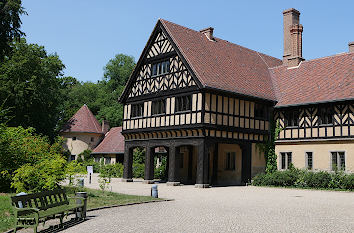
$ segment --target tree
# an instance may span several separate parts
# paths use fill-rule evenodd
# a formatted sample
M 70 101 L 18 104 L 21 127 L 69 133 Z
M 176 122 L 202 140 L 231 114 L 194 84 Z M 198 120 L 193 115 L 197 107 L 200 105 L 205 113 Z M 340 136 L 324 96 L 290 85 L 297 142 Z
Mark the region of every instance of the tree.
M 13 43 L 12 53 L 11 57 L 6 57 L 0 67 L 0 103 L 4 103 L 4 109 L 9 108 L 13 117 L 9 120 L 8 125 L 13 126 L 33 127 L 40 133 L 49 136 L 52 140 L 55 135 L 55 127 L 59 119 L 60 112 L 59 105 L 62 98 L 61 85 L 61 81 L 62 71 L 65 67 L 57 55 L 55 54 L 48 55 L 43 46 L 32 44 L 27 44 L 24 38 L 17 42 Z
M 103 80 L 99 83 L 103 85 L 104 93 L 107 95 L 101 96 L 100 100 L 102 104 L 102 107 L 98 113 L 99 118 L 108 120 L 111 126 L 121 126 L 123 118 L 123 107 L 118 101 L 119 96 L 121 95 L 128 80 L 136 64 L 133 57 L 127 55 L 121 54 L 117 54 L 114 58 L 110 60 L 104 68 L 104 75 Z
M 111 127 L 120 126 L 122 125 L 123 111 L 123 106 L 117 101 L 122 92 L 129 77 L 135 66 L 134 58 L 120 53 L 108 62 L 104 69 L 104 76 L 102 80 L 97 83 L 87 82 L 78 82 L 75 78 L 67 77 L 62 78 L 62 85 L 64 88 L 63 94 L 65 97 L 62 107 L 62 117 L 59 125 L 61 126 L 70 119 L 83 104 L 86 104 L 99 121 L 104 119 L 108 121 Z
M 107 82 L 108 87 L 112 91 L 119 89 L 123 86 L 124 87 L 126 83 L 136 64 L 133 57 L 131 56 L 126 55 L 122 54 L 117 54 L 114 58 L 109 60 L 109 61 L 104 68 L 104 76 L 103 81 Z
M 18 40 L 20 37 L 26 35 L 19 29 L 22 23 L 20 17 L 22 14 L 28 15 L 24 9 L 21 5 L 21 0 L 0 0 L 0 61 L 4 60 L 5 56 L 9 56 L 11 52 L 11 42 L 16 39 Z

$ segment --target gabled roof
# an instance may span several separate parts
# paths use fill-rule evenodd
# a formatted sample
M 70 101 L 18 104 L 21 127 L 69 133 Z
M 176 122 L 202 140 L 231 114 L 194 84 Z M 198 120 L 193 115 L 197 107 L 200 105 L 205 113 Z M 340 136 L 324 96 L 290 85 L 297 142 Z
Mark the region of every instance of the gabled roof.
M 94 133 L 98 133 L 103 134 L 102 132 L 102 128 L 99 123 L 98 121 L 93 114 L 89 109 L 85 103 L 74 115 L 64 126 L 61 131 L 62 132 L 77 132 Z
M 276 107 L 295 105 L 300 105 L 312 103 L 327 102 L 351 99 L 354 99 L 354 53 L 346 53 L 337 55 L 316 59 L 301 62 L 298 67 L 290 68 L 285 66 L 281 66 L 269 69 L 271 74 L 278 102 Z
M 239 94 L 251 96 L 271 100 L 276 100 L 268 68 L 281 65 L 282 61 L 278 59 L 249 49 L 215 37 L 215 41 L 209 40 L 203 33 L 160 19 L 161 22 L 181 53 L 192 68 L 197 77 L 204 87 L 212 88 L 229 91 Z
M 215 41 L 209 39 L 202 33 L 173 23 L 162 19 L 159 19 L 139 60 L 136 69 L 133 73 L 121 97 L 122 101 L 134 79 L 134 73 L 136 73 L 140 64 L 142 63 L 151 43 L 154 32 L 160 28 L 164 31 L 170 40 L 178 54 L 184 60 L 195 78 L 199 88 L 207 88 L 221 90 L 243 95 L 255 97 L 277 102 L 277 107 L 343 100 L 354 99 L 354 76 L 353 67 L 354 53 L 346 53 L 338 55 L 306 61 L 302 61 L 298 67 L 291 67 L 283 66 L 281 60 L 229 42 L 215 37 Z
M 121 135 L 122 127 L 114 127 L 113 129 L 112 127 L 108 133 L 106 133 L 105 137 L 101 143 L 92 151 L 92 154 L 106 154 L 110 153 L 114 154 L 119 153 L 124 153 L 124 138 L 122 134 Z

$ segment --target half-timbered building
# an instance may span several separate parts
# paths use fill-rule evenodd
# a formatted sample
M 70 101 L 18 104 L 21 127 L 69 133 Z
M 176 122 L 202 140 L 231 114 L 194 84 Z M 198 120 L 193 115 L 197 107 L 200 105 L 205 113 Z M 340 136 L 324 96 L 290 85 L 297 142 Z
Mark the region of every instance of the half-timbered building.
M 279 155 L 279 167 L 285 169 L 290 162 L 299 167 L 308 166 L 311 151 L 312 168 L 327 169 L 324 165 L 327 160 L 333 161 L 337 152 L 336 166 L 342 167 L 342 153 L 346 158 L 346 169 L 350 167 L 354 170 L 353 75 L 353 51 L 325 58 L 306 61 L 302 58 L 302 27 L 299 23 L 299 12 L 293 8 L 284 12 L 284 55 L 283 60 L 278 59 L 215 37 L 212 28 L 197 31 L 163 20 L 159 19 L 149 39 L 120 99 L 124 105 L 123 134 L 125 138 L 124 173 L 124 180 L 132 182 L 132 171 L 133 149 L 137 147 L 146 147 L 145 182 L 154 182 L 154 153 L 156 147 L 165 147 L 168 155 L 168 184 L 191 183 L 199 187 L 207 187 L 211 184 L 241 184 L 249 181 L 255 174 L 264 171 L 265 159 L 257 144 L 265 143 L 269 136 L 271 123 L 276 120 L 283 129 L 277 142 L 276 151 Z

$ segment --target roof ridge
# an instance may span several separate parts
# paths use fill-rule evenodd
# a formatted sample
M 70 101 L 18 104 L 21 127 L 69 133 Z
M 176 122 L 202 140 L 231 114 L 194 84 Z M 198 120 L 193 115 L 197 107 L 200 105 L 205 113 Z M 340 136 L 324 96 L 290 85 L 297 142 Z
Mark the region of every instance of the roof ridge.
M 236 46 L 249 50 L 253 52 L 255 52 L 268 57 L 279 60 L 279 61 L 283 61 L 280 59 L 266 54 L 246 47 L 229 41 L 224 39 L 219 38 L 214 36 L 215 39 L 224 41 L 224 42 L 234 46 Z M 159 19 L 159 20 L 167 22 L 183 28 L 189 30 L 199 33 L 203 34 L 201 32 L 184 26 L 182 25 L 177 24 L 164 19 Z

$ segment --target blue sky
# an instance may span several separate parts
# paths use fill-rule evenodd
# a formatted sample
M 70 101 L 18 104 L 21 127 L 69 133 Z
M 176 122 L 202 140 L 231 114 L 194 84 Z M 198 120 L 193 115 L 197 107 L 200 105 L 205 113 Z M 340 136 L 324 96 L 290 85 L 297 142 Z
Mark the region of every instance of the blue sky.
M 290 8 L 296 8 L 301 12 L 300 21 L 304 28 L 303 37 L 303 57 L 307 60 L 348 51 L 348 41 L 354 41 L 354 1 L 303 1 L 299 0 L 295 1 L 227 1 L 189 0 L 169 1 L 151 0 L 147 1 L 119 0 L 23 0 L 23 4 L 29 15 L 22 17 L 23 24 L 22 29 L 27 35 L 27 42 L 43 45 L 49 53 L 56 52 L 66 66 L 65 75 L 75 77 L 79 80 L 96 82 L 102 78 L 105 64 L 118 53 L 122 53 L 134 56 L 137 61 L 158 18 L 162 18 L 193 29 L 198 30 L 211 26 L 215 28 L 214 35 L 225 40 L 253 49 L 278 58 L 282 58 L 282 10 Z

